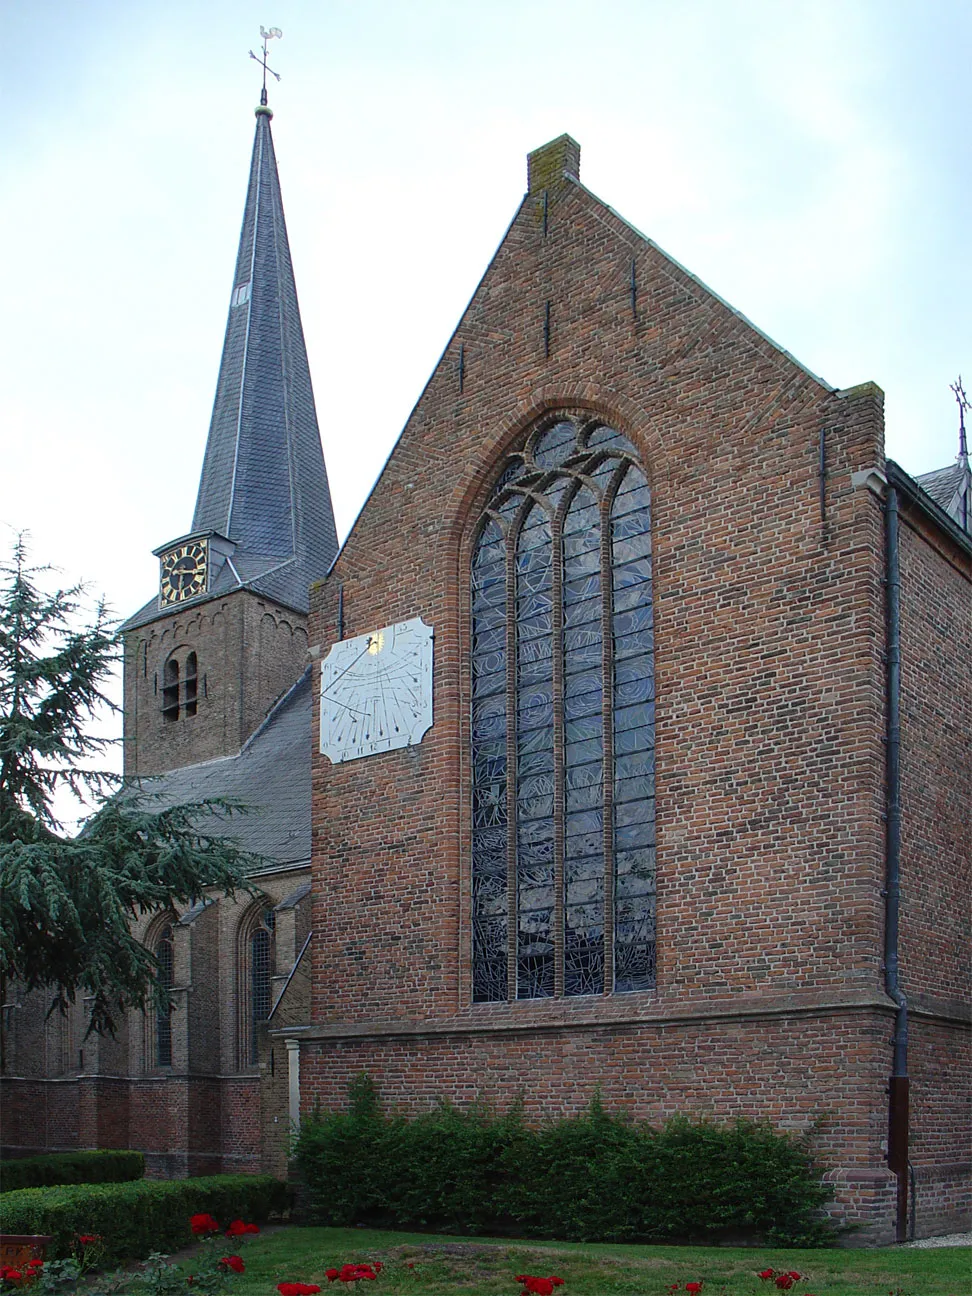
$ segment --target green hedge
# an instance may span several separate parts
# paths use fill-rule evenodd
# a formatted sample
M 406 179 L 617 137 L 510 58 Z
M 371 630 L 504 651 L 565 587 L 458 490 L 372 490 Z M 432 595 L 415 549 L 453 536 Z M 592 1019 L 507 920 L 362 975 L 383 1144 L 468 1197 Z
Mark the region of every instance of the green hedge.
M 518 1105 L 502 1117 L 474 1107 L 462 1110 L 446 1105 L 413 1120 L 383 1115 L 367 1075 L 353 1083 L 349 1111 L 319 1114 L 303 1123 L 295 1149 L 313 1222 L 337 1226 L 362 1225 L 584 1240 L 635 1242 L 718 1241 L 730 1238 L 800 1246 L 827 1245 L 835 1231 L 823 1208 L 833 1195 L 812 1163 L 806 1141 L 777 1131 L 767 1124 L 744 1120 L 724 1124 L 675 1118 L 660 1129 L 609 1115 L 597 1099 L 585 1115 L 548 1122 L 536 1129 L 525 1125 Z
M 47 1186 L 89 1183 L 125 1182 L 144 1178 L 144 1157 L 141 1152 L 125 1150 L 106 1150 L 102 1151 L 82 1151 L 43 1155 L 0 1162 L 0 1193 Z
M 54 1259 L 69 1255 L 76 1234 L 99 1234 L 104 1240 L 107 1263 L 143 1258 L 153 1251 L 172 1252 L 193 1241 L 188 1222 L 192 1214 L 206 1212 L 214 1215 L 223 1227 L 237 1217 L 249 1222 L 264 1222 L 270 1214 L 284 1212 L 289 1206 L 289 1186 L 267 1175 L 222 1175 L 178 1180 L 25 1189 L 0 1196 L 0 1233 L 50 1234 L 54 1240 L 48 1255 Z

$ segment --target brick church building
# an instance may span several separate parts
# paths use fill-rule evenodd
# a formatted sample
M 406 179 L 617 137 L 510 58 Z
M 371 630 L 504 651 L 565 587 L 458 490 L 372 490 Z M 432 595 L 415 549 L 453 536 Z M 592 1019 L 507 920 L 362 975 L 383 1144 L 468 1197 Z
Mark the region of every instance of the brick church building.
M 600 1086 L 607 1106 L 641 1118 L 754 1116 L 794 1132 L 824 1118 L 816 1146 L 836 1188 L 838 1213 L 872 1243 L 957 1229 L 969 1220 L 969 877 L 972 854 L 972 479 L 964 439 L 956 464 L 916 479 L 885 457 L 881 390 L 872 383 L 837 391 L 814 375 L 581 185 L 579 145 L 565 135 L 529 155 L 527 193 L 347 540 L 338 551 L 266 108 L 260 110 L 213 415 L 191 531 L 160 546 L 160 589 L 125 625 L 125 776 L 163 803 L 227 795 L 253 807 L 234 833 L 264 861 L 252 877 L 259 893 L 154 916 L 143 931 L 174 994 L 171 1014 L 131 1017 L 116 1040 L 84 1038 L 83 1013 L 44 1022 L 45 1003 L 13 995 L 5 1006 L 4 1147 L 12 1155 L 81 1145 L 143 1148 L 154 1175 L 285 1168 L 288 1131 L 313 1105 L 342 1105 L 352 1077 L 368 1069 L 387 1105 L 414 1112 L 445 1098 L 505 1105 L 522 1093 L 528 1120 L 580 1111 Z

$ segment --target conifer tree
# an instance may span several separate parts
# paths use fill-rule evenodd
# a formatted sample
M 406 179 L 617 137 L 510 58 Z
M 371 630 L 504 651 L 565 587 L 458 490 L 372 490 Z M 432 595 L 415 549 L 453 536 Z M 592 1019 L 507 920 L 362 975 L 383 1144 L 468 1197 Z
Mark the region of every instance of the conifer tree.
M 167 1005 L 167 992 L 159 983 L 155 958 L 132 934 L 133 923 L 144 915 L 196 900 L 211 888 L 226 894 L 247 886 L 244 873 L 256 861 L 219 832 L 240 807 L 215 800 L 161 808 L 148 790 L 116 790 L 118 776 L 90 764 L 112 740 L 93 735 L 88 728 L 94 709 L 111 704 L 104 691 L 118 653 L 110 618 L 103 603 L 85 617 L 82 586 L 42 593 L 37 581 L 47 569 L 30 568 L 24 537 L 19 536 L 9 562 L 0 564 L 0 987 L 15 980 L 26 990 L 45 989 L 51 993 L 52 1007 L 63 1010 L 81 992 L 89 1002 L 89 1031 L 113 1033 L 126 1006 Z M 63 787 L 97 805 L 77 836 L 66 835 L 55 813 L 55 796 Z

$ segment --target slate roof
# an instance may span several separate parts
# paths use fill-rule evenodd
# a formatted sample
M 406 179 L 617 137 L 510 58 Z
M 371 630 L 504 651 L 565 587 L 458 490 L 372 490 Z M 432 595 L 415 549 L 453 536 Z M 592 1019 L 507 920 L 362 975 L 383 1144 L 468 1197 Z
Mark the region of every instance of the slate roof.
M 944 468 L 919 475 L 915 479 L 921 488 L 944 510 L 956 521 L 963 525 L 963 518 L 961 512 L 961 489 L 964 483 L 966 495 L 972 497 L 972 485 L 969 481 L 970 474 L 968 466 L 961 460 Z M 968 499 L 965 521 L 965 529 L 969 530 L 969 517 L 972 512 L 972 498 Z
M 150 810 L 206 798 L 231 798 L 251 807 L 247 815 L 231 817 L 218 831 L 248 850 L 265 857 L 265 866 L 309 863 L 311 850 L 310 804 L 311 800 L 311 735 L 312 715 L 311 670 L 309 666 L 297 683 L 278 702 L 238 755 L 174 770 L 139 782 Z
M 268 109 L 258 109 L 247 195 L 215 399 L 191 533 L 214 531 L 232 540 L 237 547 L 199 603 L 243 586 L 303 612 L 308 608 L 308 586 L 325 575 L 337 551 L 337 540 L 283 210 Z M 154 597 L 123 628 L 130 629 L 164 614 Z

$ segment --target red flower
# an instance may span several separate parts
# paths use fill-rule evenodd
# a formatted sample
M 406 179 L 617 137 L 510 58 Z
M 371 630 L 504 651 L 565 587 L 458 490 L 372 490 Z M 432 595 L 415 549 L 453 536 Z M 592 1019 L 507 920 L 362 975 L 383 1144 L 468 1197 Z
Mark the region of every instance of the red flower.
M 221 1258 L 219 1262 L 220 1267 L 241 1274 L 245 1272 L 245 1267 L 241 1257 L 236 1255 Z
M 102 1242 L 102 1237 L 99 1235 L 77 1235 L 77 1241 L 82 1247 Z
M 414 1270 L 415 1266 L 415 1262 L 407 1262 L 406 1267 L 411 1270 Z
M 365 1280 L 376 1280 L 378 1275 L 374 1267 L 368 1264 L 349 1264 L 342 1265 L 341 1269 L 337 1274 L 338 1281 L 349 1283 Z
M 326 1276 L 331 1283 L 339 1277 L 339 1270 L 335 1268 L 329 1268 L 326 1272 Z
M 20 1282 L 23 1276 L 21 1271 L 10 1267 L 6 1267 L 0 1276 L 6 1281 L 11 1282 Z
M 258 1226 L 253 1223 L 245 1223 L 240 1219 L 235 1219 L 229 1226 L 226 1231 L 226 1237 L 236 1237 L 248 1234 L 258 1234 L 260 1231 Z
M 775 1285 L 782 1290 L 787 1290 L 793 1286 L 794 1280 L 790 1273 L 780 1273 L 775 1280 Z
M 191 1216 L 190 1221 L 191 1232 L 196 1235 L 203 1235 L 219 1231 L 219 1225 L 212 1215 L 203 1213 Z
M 321 1289 L 318 1285 L 288 1282 L 284 1282 L 277 1285 L 277 1290 L 281 1296 L 314 1296 L 315 1293 L 319 1293 Z
M 801 1275 L 796 1271 L 789 1271 L 789 1277 L 795 1281 L 801 1281 Z
M 554 1275 L 547 1277 L 523 1274 L 515 1276 L 513 1280 L 523 1285 L 523 1293 L 533 1296 L 552 1296 L 555 1287 L 564 1285 L 564 1280 Z
M 687 1283 L 686 1282 L 685 1289 L 688 1292 L 697 1294 L 701 1292 L 703 1285 L 703 1281 Z
M 775 1270 L 771 1268 L 758 1272 L 757 1276 L 762 1280 L 767 1280 L 773 1278 L 775 1275 Z

